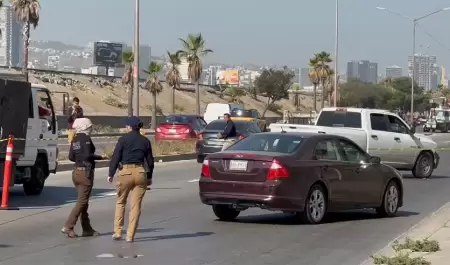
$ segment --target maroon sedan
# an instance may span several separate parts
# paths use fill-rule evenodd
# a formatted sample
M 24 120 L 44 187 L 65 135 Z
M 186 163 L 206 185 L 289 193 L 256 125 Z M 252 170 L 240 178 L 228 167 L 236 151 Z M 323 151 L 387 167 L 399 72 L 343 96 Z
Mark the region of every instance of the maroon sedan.
M 155 131 L 155 140 L 179 140 L 196 139 L 197 135 L 206 125 L 206 123 L 201 116 L 195 115 L 184 115 L 181 114 L 177 115 L 171 115 L 167 116 L 163 122 L 159 124 Z
M 365 152 L 352 141 L 344 137 L 322 134 L 293 133 L 281 132 L 279 133 L 262 133 L 254 134 L 236 143 L 224 151 L 208 155 L 203 163 L 199 185 L 201 199 L 204 204 L 211 205 L 215 214 L 220 220 L 231 221 L 238 217 L 241 211 L 254 207 L 275 211 L 281 211 L 291 213 L 301 217 L 308 223 L 316 224 L 322 222 L 327 212 L 332 211 L 369 208 L 375 208 L 379 215 L 393 217 L 403 204 L 403 182 L 401 174 L 394 168 L 380 163 L 380 158 L 371 156 Z

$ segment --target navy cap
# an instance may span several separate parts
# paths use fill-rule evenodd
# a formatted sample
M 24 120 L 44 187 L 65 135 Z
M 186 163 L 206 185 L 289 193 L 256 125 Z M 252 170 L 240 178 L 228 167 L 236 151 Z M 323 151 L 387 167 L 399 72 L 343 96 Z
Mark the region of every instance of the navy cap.
M 126 119 L 125 124 L 127 126 L 133 127 L 135 128 L 140 126 L 141 122 L 139 118 L 135 116 L 131 116 Z

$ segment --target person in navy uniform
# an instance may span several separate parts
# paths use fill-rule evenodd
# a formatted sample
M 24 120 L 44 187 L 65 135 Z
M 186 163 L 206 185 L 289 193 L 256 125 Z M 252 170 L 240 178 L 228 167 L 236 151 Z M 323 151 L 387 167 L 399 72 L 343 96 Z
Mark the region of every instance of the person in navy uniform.
M 152 185 L 152 178 L 154 167 L 154 160 L 151 143 L 149 139 L 141 134 L 142 122 L 135 116 L 127 117 L 126 126 L 128 133 L 121 137 L 119 139 L 110 162 L 108 182 L 113 183 L 113 178 L 118 168 L 119 170 L 116 182 L 117 195 L 115 212 L 113 240 L 121 240 L 124 221 L 125 208 L 129 194 L 131 193 L 131 202 L 126 240 L 128 242 L 133 242 L 139 221 L 142 201 L 148 186 Z
M 227 149 L 230 146 L 236 141 L 237 133 L 236 127 L 234 123 L 231 119 L 231 115 L 227 113 L 225 114 L 224 115 L 224 120 L 226 121 L 226 125 L 223 132 L 221 133 L 220 134 L 220 138 L 224 139 L 226 141 L 225 142 L 222 148 L 222 151 Z
M 94 181 L 95 160 L 107 159 L 106 157 L 95 154 L 96 149 L 91 139 L 90 135 L 92 131 L 92 124 L 89 118 L 77 118 L 73 124 L 73 128 L 77 131 L 70 145 L 69 156 L 69 160 L 75 163 L 75 167 L 72 173 L 72 179 L 78 194 L 77 201 L 61 231 L 69 237 L 74 238 L 78 237 L 74 230 L 76 223 L 79 218 L 81 219 L 82 232 L 82 236 L 96 236 L 100 234 L 92 228 L 88 212 L 89 200 L 91 194 Z

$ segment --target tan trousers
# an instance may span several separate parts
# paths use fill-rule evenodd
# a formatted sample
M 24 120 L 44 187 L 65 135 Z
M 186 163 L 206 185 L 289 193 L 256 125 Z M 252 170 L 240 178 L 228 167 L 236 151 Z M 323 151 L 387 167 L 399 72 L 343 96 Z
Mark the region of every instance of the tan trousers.
M 68 141 L 70 144 L 75 136 L 76 132 L 76 131 L 72 129 L 70 131 L 69 129 L 67 133 L 68 135 Z
M 117 196 L 114 225 L 114 235 L 119 237 L 121 236 L 124 223 L 125 208 L 128 196 L 131 191 L 131 202 L 129 216 L 129 222 L 127 232 L 127 239 L 133 240 L 137 229 L 141 212 L 141 208 L 142 200 L 147 189 L 147 182 L 145 170 L 143 166 L 124 165 L 122 170 L 120 170 L 116 182 Z
M 224 141 L 224 146 L 223 144 L 222 151 L 224 151 L 225 150 L 236 142 L 237 141 L 233 139 L 231 140 L 232 139 L 228 139 Z

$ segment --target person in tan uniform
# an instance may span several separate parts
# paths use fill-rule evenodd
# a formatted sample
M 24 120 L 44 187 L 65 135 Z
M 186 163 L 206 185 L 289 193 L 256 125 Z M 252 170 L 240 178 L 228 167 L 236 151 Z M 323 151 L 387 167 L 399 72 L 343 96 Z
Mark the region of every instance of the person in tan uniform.
M 122 240 L 122 232 L 124 221 L 125 208 L 129 194 L 131 193 L 131 203 L 126 240 L 128 242 L 133 242 L 140 218 L 142 201 L 148 186 L 152 185 L 152 178 L 154 166 L 154 159 L 150 140 L 146 137 L 140 134 L 141 122 L 138 117 L 132 116 L 127 118 L 126 125 L 128 133 L 121 137 L 119 139 L 110 162 L 108 182 L 112 184 L 115 173 L 119 169 L 116 185 L 117 194 L 115 214 L 113 240 Z

